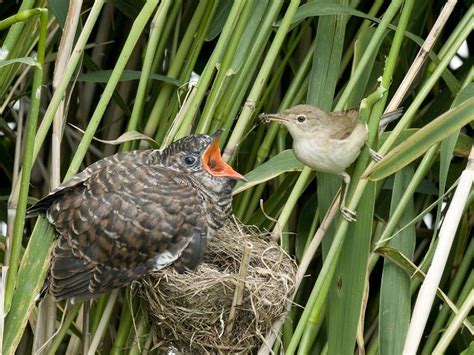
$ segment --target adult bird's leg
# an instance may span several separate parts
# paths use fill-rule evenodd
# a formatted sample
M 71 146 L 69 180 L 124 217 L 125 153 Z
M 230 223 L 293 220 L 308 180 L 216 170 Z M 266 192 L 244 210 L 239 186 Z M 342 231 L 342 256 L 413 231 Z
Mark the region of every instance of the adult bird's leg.
M 356 214 L 357 213 L 353 211 L 346 207 L 346 199 L 351 179 L 350 175 L 344 171 L 340 174 L 343 178 L 344 182 L 344 190 L 340 208 L 343 218 L 350 222 L 353 222 L 357 220 Z
M 370 157 L 376 162 L 380 162 L 383 158 L 383 156 L 374 150 L 366 143 L 364 144 L 367 146 Z

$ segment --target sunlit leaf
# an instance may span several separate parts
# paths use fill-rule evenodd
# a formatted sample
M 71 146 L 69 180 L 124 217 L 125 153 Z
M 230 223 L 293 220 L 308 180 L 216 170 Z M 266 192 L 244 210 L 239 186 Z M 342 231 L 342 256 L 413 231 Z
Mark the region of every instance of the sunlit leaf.
M 285 172 L 301 171 L 305 165 L 296 159 L 292 150 L 285 150 L 250 172 L 245 175 L 247 182 L 239 182 L 234 189 L 233 194 L 235 195 L 251 187 L 274 178 Z
M 474 119 L 473 113 L 474 111 L 474 98 L 470 98 L 458 106 L 448 111 L 429 123 L 388 153 L 382 161 L 376 164 L 370 171 L 366 173 L 365 177 L 373 181 L 378 181 L 398 171 L 419 157 L 436 143 L 440 142 L 454 132 L 470 122 Z

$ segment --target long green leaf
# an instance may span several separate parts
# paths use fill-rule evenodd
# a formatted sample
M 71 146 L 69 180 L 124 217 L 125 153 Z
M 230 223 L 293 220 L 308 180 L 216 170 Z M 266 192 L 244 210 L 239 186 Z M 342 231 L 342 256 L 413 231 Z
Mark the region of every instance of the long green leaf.
M 53 229 L 45 218 L 41 218 L 37 223 L 23 256 L 22 263 L 18 272 L 18 280 L 15 291 L 10 310 L 5 320 L 5 328 L 3 348 L 2 354 L 13 354 L 20 341 L 30 313 L 41 289 L 49 266 L 49 256 L 52 244 Z
M 281 152 L 245 175 L 245 176 L 248 181 L 244 182 L 238 182 L 233 191 L 234 195 L 246 190 L 251 187 L 272 179 L 286 172 L 291 172 L 300 171 L 304 168 L 304 164 L 298 161 L 294 155 L 293 150 L 289 149 Z
M 39 63 L 34 59 L 30 57 L 26 57 L 22 58 L 18 58 L 6 60 L 0 60 L 0 68 L 8 65 L 22 63 L 20 64 L 25 64 L 31 66 L 40 67 Z
M 424 153 L 433 145 L 441 141 L 474 119 L 474 98 L 470 98 L 458 106 L 448 111 L 444 114 L 432 121 L 388 153 L 382 161 L 374 165 L 372 169 L 368 171 L 364 177 L 374 181 L 380 180 L 398 171 L 419 157 Z
M 402 353 L 410 316 L 411 308 L 410 277 L 396 266 L 387 260 L 385 260 L 382 278 L 379 312 L 379 328 L 380 354 L 396 355 Z M 398 234 L 397 237 L 389 241 L 389 247 L 395 248 L 411 259 L 413 255 L 416 240 L 415 227 L 413 224 L 411 227 Z M 414 174 L 414 170 L 413 166 L 409 166 L 398 173 L 395 177 L 394 187 L 392 195 L 391 208 L 391 214 L 395 210 L 406 188 L 412 179 Z M 399 222 L 404 225 L 408 224 L 414 217 L 414 199 L 412 197 Z
M 99 70 L 82 74 L 78 76 L 77 81 L 84 82 L 107 83 L 110 79 L 113 70 Z M 140 71 L 132 70 L 124 70 L 120 77 L 119 81 L 139 80 L 142 74 Z M 175 86 L 179 87 L 183 85 L 181 81 L 163 75 L 155 74 L 151 74 L 150 78 L 154 80 L 166 82 Z

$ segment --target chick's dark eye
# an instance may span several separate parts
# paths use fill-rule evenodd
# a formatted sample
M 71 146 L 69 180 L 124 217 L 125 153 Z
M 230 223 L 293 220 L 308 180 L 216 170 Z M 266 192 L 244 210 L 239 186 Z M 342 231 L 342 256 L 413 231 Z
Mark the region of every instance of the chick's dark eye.
M 195 156 L 189 155 L 187 156 L 185 156 L 184 159 L 185 164 L 190 166 L 194 164 L 196 161 L 197 160 Z
M 297 117 L 297 121 L 301 123 L 305 121 L 306 120 L 306 116 L 302 115 L 300 115 Z

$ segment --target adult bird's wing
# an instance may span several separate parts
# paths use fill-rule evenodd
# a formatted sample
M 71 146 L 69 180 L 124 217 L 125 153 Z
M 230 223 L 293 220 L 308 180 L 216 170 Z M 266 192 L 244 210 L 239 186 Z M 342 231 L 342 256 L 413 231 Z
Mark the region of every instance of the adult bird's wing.
M 191 268 L 199 263 L 206 245 L 207 229 L 207 221 L 199 194 L 183 175 L 165 168 L 146 164 L 146 159 L 135 159 L 92 171 L 87 179 L 67 189 L 61 198 L 54 201 L 47 213 L 49 221 L 56 227 L 59 237 L 53 252 L 50 293 L 58 299 L 73 298 L 77 300 L 88 299 L 99 293 L 123 286 L 153 270 L 159 269 L 175 262 L 183 255 L 183 260 L 179 263 L 183 269 Z
M 351 135 L 354 130 L 358 124 L 361 124 L 359 120 L 359 114 L 357 108 L 341 112 L 334 112 L 330 113 L 327 117 L 331 120 L 330 124 L 328 123 L 327 127 L 330 127 L 332 130 L 330 137 L 337 140 L 343 140 Z

